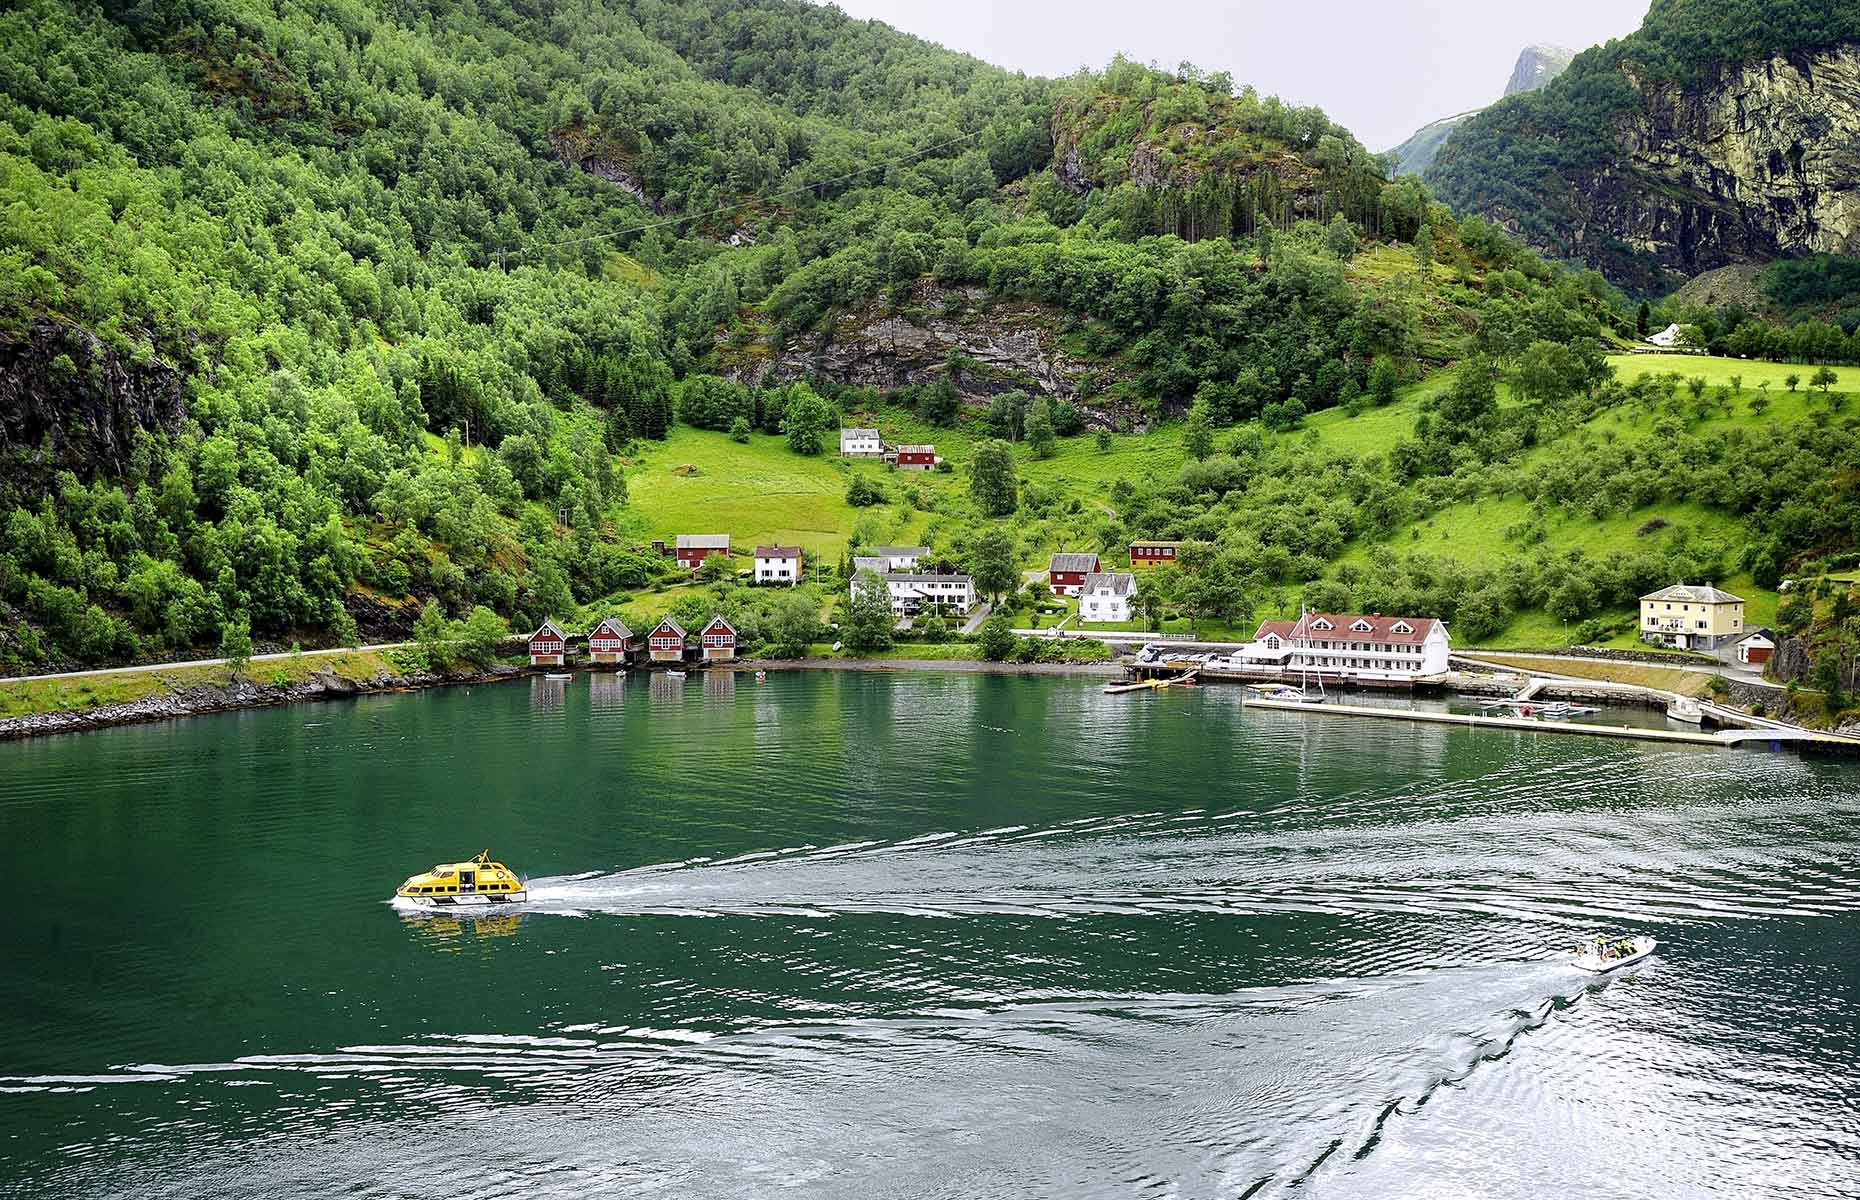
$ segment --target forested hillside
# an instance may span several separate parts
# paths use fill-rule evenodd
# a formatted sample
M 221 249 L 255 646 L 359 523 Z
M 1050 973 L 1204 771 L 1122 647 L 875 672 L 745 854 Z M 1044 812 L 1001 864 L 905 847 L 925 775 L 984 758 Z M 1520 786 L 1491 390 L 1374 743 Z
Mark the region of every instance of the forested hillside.
M 1479 218 L 1453 221 L 1416 180 L 1384 181 L 1381 164 L 1319 111 L 1283 105 L 1218 76 L 1125 63 L 1058 81 L 1030 79 L 798 0 L 301 7 L 244 0 L 98 6 L 40 0 L 0 16 L 0 667 L 13 670 L 406 633 L 424 607 L 491 627 L 628 605 L 726 607 L 754 634 L 770 603 L 724 582 L 696 597 L 647 543 L 705 522 L 744 533 L 811 531 L 833 547 L 874 528 L 913 529 L 965 566 L 1009 537 L 1010 558 L 1033 561 L 1057 539 L 1143 532 L 1208 542 L 1211 569 L 1176 601 L 1234 618 L 1270 587 L 1353 579 L 1350 549 L 1473 496 L 1501 494 L 1547 435 L 1622 405 L 1665 403 L 1675 387 L 1634 392 L 1610 383 L 1603 349 L 1632 333 L 1634 312 L 1596 275 L 1552 268 Z M 757 471 L 706 479 L 700 461 L 819 463 L 843 413 L 946 442 L 959 475 L 908 488 L 879 479 L 809 513 Z M 1727 569 L 1851 544 L 1840 508 L 1716 548 Z M 1341 408 L 1351 419 L 1425 402 L 1401 428 L 1344 456 L 1296 443 L 1311 415 Z M 1765 475 L 1811 489 L 1835 467 L 1818 440 Z M 989 365 L 985 353 L 1032 340 L 1075 373 Z M 1488 626 L 1546 601 L 1529 589 L 1506 594 Z M 1774 500 L 1754 485 L 1704 501 L 1745 510 Z M 940 329 L 950 338 L 919 362 L 898 347 Z M 984 462 L 1010 465 L 1007 489 L 971 484 Z M 672 480 L 712 487 L 706 504 L 680 507 Z M 1425 596 L 1454 614 L 1478 581 Z M 742 531 L 722 515 L 740 501 L 761 514 Z

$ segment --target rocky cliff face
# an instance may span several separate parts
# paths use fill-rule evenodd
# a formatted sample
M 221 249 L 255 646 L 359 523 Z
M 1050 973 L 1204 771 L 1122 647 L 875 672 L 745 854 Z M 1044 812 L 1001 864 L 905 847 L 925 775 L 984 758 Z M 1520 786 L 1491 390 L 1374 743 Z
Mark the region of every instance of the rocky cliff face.
M 1630 61 L 1619 66 L 1639 103 L 1615 124 L 1615 152 L 1600 165 L 1570 172 L 1566 195 L 1550 198 L 1548 235 L 1523 228 L 1501 207 L 1491 213 L 1546 251 L 1597 266 L 1618 283 L 1647 292 L 1668 290 L 1697 273 L 1741 262 L 1760 261 L 1797 253 L 1860 254 L 1860 42 L 1723 66 L 1699 84 L 1683 86 L 1641 78 Z
M 27 487 L 46 485 L 57 471 L 68 469 L 83 477 L 122 474 L 139 430 L 178 431 L 186 417 L 181 374 L 160 362 L 139 363 L 109 348 L 88 330 L 40 317 L 19 328 L 0 331 L 0 468 Z
M 1722 70 L 1706 87 L 1688 90 L 1643 82 L 1625 65 L 1629 80 L 1643 99 L 1642 111 L 1620 128 L 1621 169 L 1598 174 L 1596 204 L 1586 223 L 1573 231 L 1578 245 L 1592 236 L 1613 237 L 1687 275 L 1735 262 L 1793 252 L 1860 253 L 1860 43 L 1818 51 L 1784 54 Z
M 1075 355 L 1060 345 L 1061 312 L 1041 305 L 988 301 L 984 288 L 945 289 L 928 283 L 920 285 L 905 315 L 875 300 L 840 317 L 829 331 L 799 336 L 778 350 L 765 343 L 719 347 L 721 373 L 753 386 L 816 377 L 885 392 L 950 376 L 965 403 L 981 404 L 1010 389 L 1078 402 L 1090 426 L 1112 428 L 1119 420 L 1140 427 L 1144 416 L 1134 408 L 1092 399 L 1120 377 L 1114 367 Z M 948 366 L 953 351 L 965 364 L 952 373 Z

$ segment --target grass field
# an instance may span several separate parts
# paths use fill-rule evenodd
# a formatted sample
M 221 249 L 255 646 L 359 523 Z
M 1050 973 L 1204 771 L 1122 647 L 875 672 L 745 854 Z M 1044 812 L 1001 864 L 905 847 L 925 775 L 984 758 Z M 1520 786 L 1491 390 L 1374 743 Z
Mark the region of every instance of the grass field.
M 1741 376 L 1746 401 L 1767 380 L 1771 398 L 1778 401 L 1787 394 L 1786 381 L 1791 374 L 1799 376 L 1801 392 L 1808 391 L 1807 381 L 1815 373 L 1816 367 L 1701 355 L 1626 354 L 1611 356 L 1608 360 L 1622 382 L 1630 382 L 1641 374 L 1675 373 L 1686 379 L 1703 378 L 1709 388 L 1732 385 L 1732 376 Z M 1835 368 L 1839 381 L 1832 386 L 1835 391 L 1852 391 L 1860 386 L 1860 368 Z
M 1711 676 L 1701 671 L 1692 671 L 1642 664 L 1571 660 L 1567 658 L 1481 653 L 1479 659 L 1528 672 L 1537 672 L 1632 684 L 1690 696 L 1702 696 L 1709 691 Z
M 849 422 L 876 424 L 894 442 L 931 442 L 956 469 L 951 473 L 900 474 L 874 462 L 846 462 L 832 451 L 811 459 L 791 454 L 781 438 L 758 433 L 744 446 L 719 433 L 677 426 L 664 443 L 646 443 L 627 468 L 630 499 L 624 518 L 626 531 L 642 539 L 700 532 L 728 532 L 741 555 L 758 543 L 799 544 L 829 560 L 837 558 L 857 531 L 865 543 L 915 543 L 936 532 L 938 507 L 967 493 L 967 467 L 981 434 L 971 421 L 956 428 L 930 427 L 905 408 L 885 407 L 873 412 L 846 414 Z M 1053 458 L 1038 461 L 1018 447 L 1023 481 L 1058 488 L 1080 503 L 1080 512 L 1015 521 L 1026 567 L 1040 567 L 1050 551 L 1088 547 L 1094 523 L 1110 510 L 1109 489 L 1116 480 L 1169 479 L 1185 461 L 1180 421 L 1140 434 L 1116 434 L 1102 451 L 1091 434 L 1061 440 Z M 1622 380 L 1666 372 L 1705 379 L 1711 389 L 1743 378 L 1731 415 L 1689 421 L 1689 429 L 1706 430 L 1733 423 L 1755 428 L 1803 420 L 1829 406 L 1819 392 L 1785 390 L 1786 376 L 1813 374 L 1801 367 L 1702 356 L 1618 355 L 1609 358 Z M 1518 498 L 1482 499 L 1449 507 L 1398 528 L 1386 539 L 1347 546 L 1342 561 L 1362 565 L 1392 550 L 1415 550 L 1468 562 L 1498 562 L 1531 553 L 1533 541 L 1504 535 L 1531 522 L 1530 506 Z M 1727 514 L 1690 503 L 1664 503 L 1595 521 L 1553 508 L 1542 519 L 1543 545 L 1596 555 L 1660 547 L 1683 531 L 1736 546 L 1746 537 L 1741 521 Z M 1429 401 L 1451 382 L 1445 371 L 1403 388 L 1394 403 L 1351 417 L 1339 408 L 1313 414 L 1298 431 L 1267 435 L 1270 441 L 1314 439 L 1327 448 L 1359 455 L 1379 452 L 1411 430 Z M 1572 452 L 1569 438 L 1586 432 L 1629 440 L 1652 434 L 1654 416 L 1614 410 L 1527 453 L 1525 464 Z M 1560 647 L 1570 643 L 1574 632 L 1543 612 L 1518 613 L 1490 644 Z M 1745 598 L 1751 625 L 1772 623 L 1777 597 L 1744 578 L 1717 581 Z M 882 483 L 893 502 L 856 510 L 844 500 L 848 483 L 861 472 Z M 1604 645 L 1635 646 L 1631 609 L 1601 615 L 1625 628 Z M 1748 405 L 1767 380 L 1769 410 L 1752 414 Z M 1393 259 L 1362 264 L 1363 269 L 1399 273 L 1407 267 Z M 1657 517 L 1668 525 L 1643 535 L 1641 529 Z M 924 497 L 921 508 L 906 502 L 913 495 Z M 1269 600 L 1282 609 L 1284 595 Z

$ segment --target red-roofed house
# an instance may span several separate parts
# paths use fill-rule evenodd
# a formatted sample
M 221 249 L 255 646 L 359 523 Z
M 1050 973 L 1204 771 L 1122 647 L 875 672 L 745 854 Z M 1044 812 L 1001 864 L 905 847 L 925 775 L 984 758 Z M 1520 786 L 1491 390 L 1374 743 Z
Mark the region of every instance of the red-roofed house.
M 787 584 L 791 586 L 799 582 L 804 574 L 802 549 L 797 546 L 756 546 L 754 553 L 754 582 L 758 584 Z
M 1292 676 L 1308 673 L 1324 678 L 1375 684 L 1409 684 L 1435 680 L 1447 674 L 1450 643 L 1445 623 L 1429 618 L 1306 613 L 1295 621 L 1261 621 L 1252 642 L 1225 661 L 1236 671 Z

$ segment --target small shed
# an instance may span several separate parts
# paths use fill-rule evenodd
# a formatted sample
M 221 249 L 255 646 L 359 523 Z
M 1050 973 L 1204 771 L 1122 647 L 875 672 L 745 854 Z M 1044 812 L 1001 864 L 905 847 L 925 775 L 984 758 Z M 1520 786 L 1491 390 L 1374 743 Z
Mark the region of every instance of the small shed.
M 730 661 L 736 658 L 737 630 L 719 613 L 713 617 L 700 634 L 701 656 L 704 661 Z
M 545 621 L 539 629 L 528 637 L 528 648 L 531 666 L 560 666 L 565 664 L 567 636 L 552 619 Z
M 1767 629 L 1760 629 L 1751 632 L 1736 644 L 1736 659 L 1741 664 L 1760 667 L 1765 666 L 1770 662 L 1775 652 L 1776 644 L 1774 637 Z
M 637 638 L 618 616 L 610 616 L 602 621 L 588 636 L 588 642 L 591 660 L 596 663 L 623 663 L 629 653 L 637 649 Z
M 676 663 L 684 660 L 687 634 L 681 625 L 670 617 L 666 617 L 648 634 L 648 653 L 651 661 Z

